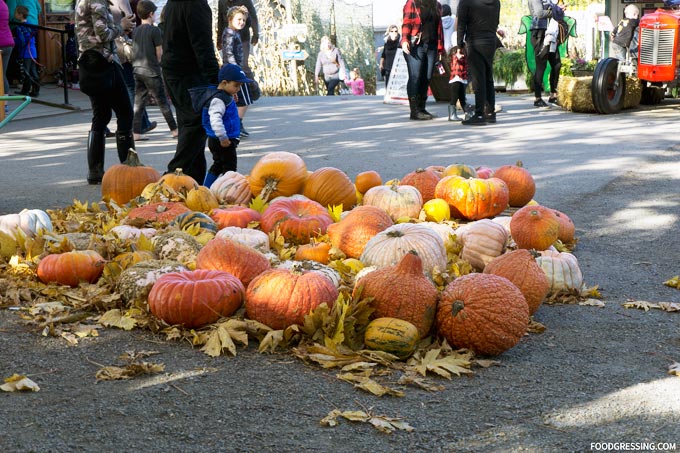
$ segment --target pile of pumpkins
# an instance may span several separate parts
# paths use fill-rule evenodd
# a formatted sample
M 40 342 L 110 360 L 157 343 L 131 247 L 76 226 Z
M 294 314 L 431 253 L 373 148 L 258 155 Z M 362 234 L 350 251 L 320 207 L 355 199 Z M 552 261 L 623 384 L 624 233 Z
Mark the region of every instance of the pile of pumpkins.
M 103 236 L 130 243 L 130 250 L 113 257 L 91 250 L 77 250 L 61 253 L 43 253 L 37 260 L 37 276 L 42 282 L 76 286 L 81 282 L 95 283 L 107 273 L 116 277 L 116 289 L 127 303 L 145 303 L 153 315 L 171 325 L 198 328 L 232 315 L 244 305 L 246 316 L 277 330 L 303 322 L 305 315 L 323 303 L 332 307 L 343 290 L 356 298 L 372 298 L 373 319 L 366 328 L 365 346 L 408 358 L 422 338 L 434 333 L 453 345 L 483 355 L 498 355 L 516 345 L 527 331 L 530 319 L 550 292 L 581 290 L 584 282 L 575 256 L 555 249 L 553 243 L 574 244 L 574 226 L 567 215 L 534 202 L 535 184 L 532 175 L 520 165 L 506 165 L 496 169 L 455 164 L 415 170 L 402 178 L 384 183 L 376 171 L 363 171 L 352 181 L 342 170 L 328 166 L 309 172 L 302 158 L 291 152 L 273 152 L 263 156 L 248 175 L 227 171 L 207 189 L 180 171 L 162 176 L 141 163 L 132 149 L 126 162 L 107 169 L 102 182 L 103 200 L 114 203 L 124 217 Z M 0 217 L 0 233 L 50 236 L 52 228 L 48 214 L 34 210 Z M 437 287 L 433 279 L 448 272 L 452 249 L 475 270 Z M 273 252 L 275 241 L 293 251 L 290 261 Z M 140 239 L 152 244 L 152 250 L 133 250 Z M 511 217 L 500 215 L 510 207 L 516 207 Z M 350 282 L 339 268 L 352 270 Z

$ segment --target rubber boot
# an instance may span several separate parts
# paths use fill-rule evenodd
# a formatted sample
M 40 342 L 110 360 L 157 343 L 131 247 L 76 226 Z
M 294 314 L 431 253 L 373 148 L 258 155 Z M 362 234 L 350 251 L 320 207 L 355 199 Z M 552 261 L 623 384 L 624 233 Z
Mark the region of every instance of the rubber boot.
M 426 104 L 427 96 L 417 96 L 418 102 L 418 107 L 420 112 L 429 117 L 429 118 L 426 119 L 433 119 L 434 116 L 425 109 Z
M 38 83 L 31 82 L 31 88 L 29 92 L 29 96 L 32 97 L 39 97 L 39 96 L 41 85 Z
M 419 110 L 417 96 L 409 96 L 410 118 L 412 120 L 427 120 L 432 118 L 426 115 Z
M 105 148 L 105 131 L 90 131 L 88 137 L 87 148 L 88 170 L 87 182 L 92 185 L 101 184 L 104 172 Z
M 126 161 L 128 153 L 131 148 L 135 149 L 134 139 L 132 131 L 122 132 L 116 131 L 116 141 L 118 156 L 121 163 L 123 163 Z
M 457 109 L 455 104 L 449 104 L 448 109 L 449 115 L 448 120 L 451 121 L 460 121 L 460 119 L 457 114 Z

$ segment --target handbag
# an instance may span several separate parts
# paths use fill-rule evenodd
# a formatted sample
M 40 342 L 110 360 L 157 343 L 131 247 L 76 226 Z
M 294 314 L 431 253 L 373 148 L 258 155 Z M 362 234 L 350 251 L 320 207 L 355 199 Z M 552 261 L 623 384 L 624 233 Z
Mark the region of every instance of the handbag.
M 96 96 L 110 92 L 114 84 L 115 70 L 113 62 L 109 62 L 101 53 L 93 49 L 90 49 L 83 52 L 78 60 L 80 91 L 89 96 Z
M 116 52 L 121 64 L 128 63 L 132 63 L 133 57 L 133 41 L 127 36 L 122 35 L 116 38 Z

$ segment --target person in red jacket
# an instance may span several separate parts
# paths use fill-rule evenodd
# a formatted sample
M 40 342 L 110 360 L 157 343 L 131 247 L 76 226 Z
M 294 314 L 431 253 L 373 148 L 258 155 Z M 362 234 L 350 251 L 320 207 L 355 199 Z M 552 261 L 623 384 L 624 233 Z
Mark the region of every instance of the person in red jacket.
M 442 23 L 441 19 L 442 11 L 441 4 L 436 0 L 407 0 L 403 9 L 403 18 L 401 44 L 405 57 L 409 78 L 407 84 L 407 91 L 410 109 L 410 120 L 428 120 L 434 117 L 425 110 L 429 83 L 436 61 L 440 60 L 445 51 Z

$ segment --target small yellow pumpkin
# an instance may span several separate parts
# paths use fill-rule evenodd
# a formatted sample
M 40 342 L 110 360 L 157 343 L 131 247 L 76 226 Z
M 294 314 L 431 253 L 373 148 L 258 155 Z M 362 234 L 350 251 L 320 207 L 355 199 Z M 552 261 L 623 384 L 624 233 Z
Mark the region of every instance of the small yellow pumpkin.
M 211 191 L 210 189 L 204 186 L 199 186 L 198 188 L 192 189 L 187 193 L 185 205 L 193 211 L 208 213 L 212 210 L 219 207 L 219 203 L 215 195 Z

